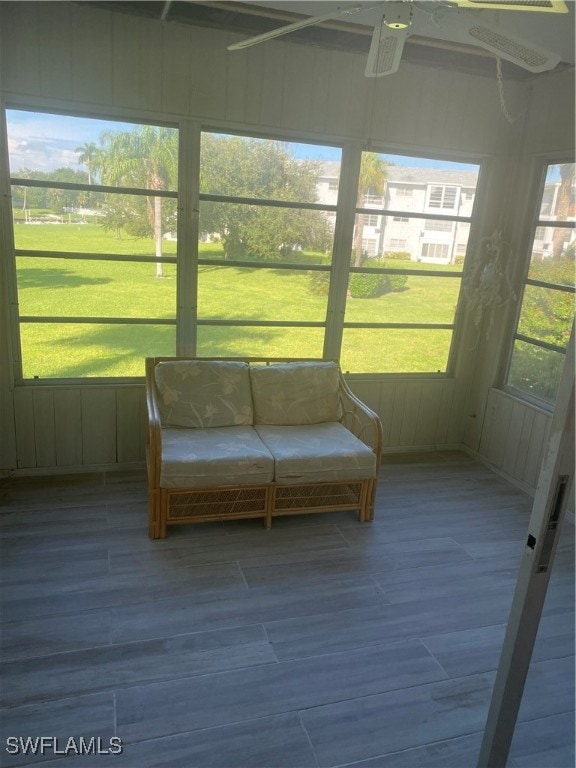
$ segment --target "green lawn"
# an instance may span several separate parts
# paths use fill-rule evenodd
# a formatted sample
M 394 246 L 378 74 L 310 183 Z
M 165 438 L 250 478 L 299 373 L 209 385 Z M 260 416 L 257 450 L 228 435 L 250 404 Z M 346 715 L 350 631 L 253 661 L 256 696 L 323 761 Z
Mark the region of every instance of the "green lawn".
M 176 265 L 163 264 L 164 278 L 155 278 L 155 265 L 147 263 L 49 258 L 21 257 L 17 260 L 20 312 L 22 316 L 176 319 Z M 175 354 L 175 325 L 140 325 L 104 323 L 98 324 L 64 323 L 22 323 L 23 368 L 26 377 L 143 375 L 143 357 L 153 354 Z M 212 265 L 199 267 L 198 315 L 200 319 L 313 321 L 324 322 L 326 315 L 326 297 L 310 294 L 310 273 L 305 270 L 291 271 Z M 345 329 L 342 353 L 342 367 L 353 372 L 433 371 L 445 369 L 451 334 L 447 331 Z M 395 322 L 452 323 L 461 280 L 454 278 L 428 278 L 412 274 L 402 290 L 370 299 L 348 298 L 346 322 Z M 322 356 L 323 328 L 280 328 L 228 327 L 203 325 L 198 328 L 198 354 L 272 356 Z M 16 246 L 20 249 L 144 255 L 154 255 L 153 241 L 124 236 L 120 239 L 96 225 L 19 225 L 15 226 Z M 220 245 L 200 244 L 202 257 L 218 258 L 222 256 Z M 165 241 L 165 256 L 175 256 L 176 243 Z M 390 266 L 423 269 L 427 265 L 395 262 Z

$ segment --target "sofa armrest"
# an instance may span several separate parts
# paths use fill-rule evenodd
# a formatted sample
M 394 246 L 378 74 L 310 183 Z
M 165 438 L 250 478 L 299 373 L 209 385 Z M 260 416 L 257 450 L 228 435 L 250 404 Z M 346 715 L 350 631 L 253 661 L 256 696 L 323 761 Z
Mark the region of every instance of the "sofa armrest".
M 379 416 L 355 396 L 348 386 L 340 371 L 340 390 L 339 394 L 342 413 L 340 422 L 376 454 L 378 468 L 380 464 L 382 446 L 382 428 Z

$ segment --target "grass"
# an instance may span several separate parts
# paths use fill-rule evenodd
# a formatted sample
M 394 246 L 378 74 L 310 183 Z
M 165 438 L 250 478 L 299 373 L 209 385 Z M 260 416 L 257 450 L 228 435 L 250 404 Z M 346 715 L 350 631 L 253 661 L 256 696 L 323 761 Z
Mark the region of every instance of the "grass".
M 146 318 L 176 321 L 176 265 L 163 264 L 164 278 L 156 278 L 154 264 L 53 258 L 19 257 L 17 261 L 20 315 L 54 317 Z M 145 324 L 22 323 L 21 331 L 25 377 L 126 376 L 143 374 L 143 357 L 154 354 L 175 354 L 175 325 Z M 206 322 L 212 319 L 265 321 L 270 320 L 325 322 L 328 298 L 310 294 L 308 270 L 291 271 L 210 265 L 199 267 L 198 317 Z M 451 335 L 450 331 L 369 329 L 345 329 L 341 360 L 344 369 L 356 372 L 423 372 L 445 370 Z M 403 290 L 370 299 L 348 299 L 345 320 L 349 322 L 396 322 L 453 323 L 460 279 L 411 275 Z M 198 329 L 198 353 L 203 355 L 296 356 L 322 356 L 324 328 L 229 327 L 202 325 Z M 125 236 L 119 239 L 96 224 L 16 225 L 15 232 L 16 248 L 129 255 L 154 255 L 153 241 Z M 200 244 L 201 257 L 219 259 L 223 254 L 219 244 Z M 395 261 L 390 266 L 423 269 L 426 265 Z M 165 241 L 165 255 L 176 255 L 176 242 Z M 299 254 L 294 257 L 318 262 L 318 255 Z

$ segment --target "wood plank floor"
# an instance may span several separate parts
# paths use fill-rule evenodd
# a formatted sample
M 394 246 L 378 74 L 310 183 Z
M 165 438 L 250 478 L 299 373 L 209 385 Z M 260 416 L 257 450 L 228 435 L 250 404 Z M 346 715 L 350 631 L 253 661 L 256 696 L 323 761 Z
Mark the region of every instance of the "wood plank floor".
M 112 474 L 9 480 L 0 483 L 2 576 L 1 765 L 93 766 L 207 768 L 466 768 L 475 766 L 531 506 L 530 498 L 461 452 L 387 456 L 382 468 L 375 522 L 362 525 L 348 512 L 277 519 L 269 532 L 254 520 L 170 529 L 165 541 L 147 539 L 145 486 L 142 474 Z M 510 768 L 574 768 L 574 526 L 567 521 L 558 552 L 509 762 Z M 105 752 L 112 735 L 122 740 L 123 754 L 72 755 L 82 736 Z M 6 738 L 54 736 L 42 752 L 25 754 Z

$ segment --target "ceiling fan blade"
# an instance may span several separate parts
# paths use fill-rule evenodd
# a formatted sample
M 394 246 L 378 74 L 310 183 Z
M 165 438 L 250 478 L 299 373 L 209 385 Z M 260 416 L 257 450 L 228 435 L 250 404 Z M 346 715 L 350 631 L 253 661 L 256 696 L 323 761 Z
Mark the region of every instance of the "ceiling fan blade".
M 444 30 L 452 32 L 460 41 L 482 48 L 493 53 L 496 57 L 507 60 L 526 70 L 537 73 L 553 69 L 560 61 L 560 55 L 535 43 L 524 39 L 498 26 L 485 22 L 481 16 L 469 11 L 458 8 L 453 12 L 448 10 L 442 18 L 441 25 Z
M 234 44 L 229 45 L 226 49 L 231 51 L 243 49 L 306 27 L 315 25 L 334 17 L 352 15 L 361 11 L 370 9 L 365 6 L 358 5 L 348 8 L 340 8 L 334 9 L 330 12 L 322 15 L 307 18 L 252 37 Z
M 471 43 L 479 46 L 493 53 L 498 57 L 509 61 L 524 69 L 536 73 L 552 70 L 560 62 L 560 55 L 522 39 L 481 23 L 471 25 L 466 31 Z
M 365 70 L 365 77 L 380 77 L 395 73 L 399 68 L 405 41 L 409 33 L 407 29 L 393 30 L 387 27 L 383 19 L 380 25 L 375 28 L 373 34 Z
M 565 0 L 460 0 L 452 0 L 453 3 L 461 7 L 468 8 L 475 8 L 497 10 L 511 10 L 535 12 L 564 13 L 568 13 L 568 9 Z

